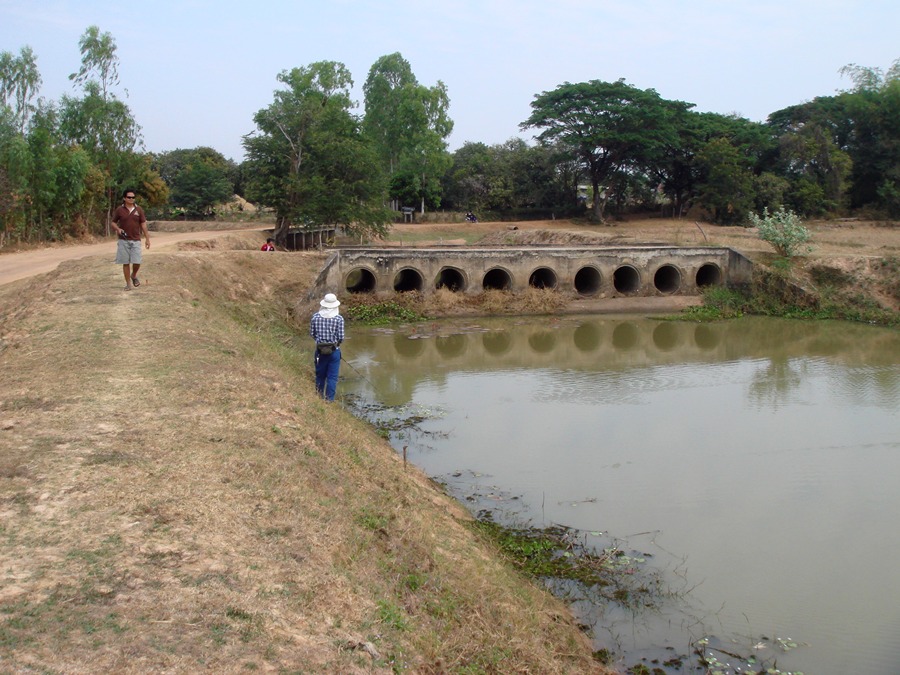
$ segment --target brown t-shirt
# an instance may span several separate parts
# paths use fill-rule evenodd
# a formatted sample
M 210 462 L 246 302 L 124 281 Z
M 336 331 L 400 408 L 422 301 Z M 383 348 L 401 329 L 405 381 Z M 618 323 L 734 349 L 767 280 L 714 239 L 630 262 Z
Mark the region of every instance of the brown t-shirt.
M 133 240 L 140 241 L 142 234 L 142 224 L 146 222 L 145 214 L 139 206 L 135 206 L 133 210 L 129 212 L 127 206 L 121 205 L 116 210 L 113 215 L 112 221 L 125 231 L 127 240 Z

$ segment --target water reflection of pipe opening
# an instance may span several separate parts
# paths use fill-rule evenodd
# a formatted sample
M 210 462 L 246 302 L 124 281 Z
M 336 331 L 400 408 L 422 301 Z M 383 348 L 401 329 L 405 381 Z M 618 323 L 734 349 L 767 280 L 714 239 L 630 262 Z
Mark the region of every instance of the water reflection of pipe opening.
M 394 348 L 398 355 L 409 358 L 415 358 L 421 355 L 425 348 L 425 341 L 420 339 L 412 339 L 402 334 L 396 333 L 393 340 Z
M 497 356 L 504 354 L 509 351 L 512 345 L 512 338 L 506 331 L 492 331 L 482 335 L 482 344 L 486 352 L 492 355 Z
M 710 350 L 716 348 L 720 341 L 720 336 L 718 331 L 714 330 L 708 326 L 700 324 L 695 327 L 694 336 L 694 340 L 697 347 L 704 350 Z
M 446 336 L 438 336 L 435 341 L 435 345 L 438 352 L 445 358 L 456 357 L 462 355 L 466 352 L 467 338 L 465 335 L 457 334 Z
M 553 269 L 546 267 L 539 267 L 532 272 L 529 278 L 529 286 L 538 289 L 555 289 L 557 286 L 557 276 Z
M 420 272 L 411 268 L 403 268 L 395 276 L 393 285 L 394 291 L 398 292 L 421 291 L 424 285 L 424 281 Z
M 582 295 L 595 295 L 601 290 L 602 278 L 600 271 L 596 268 L 591 266 L 585 266 L 578 270 L 574 279 L 574 284 L 576 292 Z
M 653 329 L 652 336 L 654 344 L 659 350 L 664 352 L 672 350 L 677 346 L 679 341 L 678 330 L 675 324 L 668 322 L 662 322 Z
M 638 327 L 632 323 L 619 323 L 614 329 L 612 335 L 612 343 L 615 348 L 619 350 L 629 350 L 634 348 L 639 342 L 640 332 Z
M 637 269 L 630 265 L 622 265 L 615 270 L 613 277 L 613 284 L 616 291 L 624 294 L 635 293 L 640 289 L 640 275 Z
M 456 268 L 450 267 L 444 267 L 438 274 L 435 284 L 436 289 L 446 288 L 452 292 L 458 292 L 465 291 L 466 287 L 465 277 L 462 271 Z
M 675 265 L 665 264 L 658 268 L 654 276 L 654 285 L 657 290 L 664 294 L 671 294 L 676 292 L 680 289 L 682 281 L 681 273 Z
M 539 353 L 547 353 L 553 350 L 556 344 L 556 334 L 548 331 L 531 333 L 528 338 L 528 342 L 534 352 Z
M 351 293 L 362 293 L 373 292 L 376 286 L 376 278 L 373 272 L 365 268 L 355 268 L 350 271 L 345 278 L 345 289 Z
M 696 285 L 701 288 L 707 286 L 718 285 L 721 281 L 721 271 L 719 267 L 712 263 L 706 263 L 699 268 L 696 275 Z
M 586 323 L 578 326 L 573 333 L 573 341 L 576 348 L 582 352 L 589 352 L 597 350 L 601 344 L 602 340 L 601 332 L 597 325 L 593 323 Z
M 482 285 L 484 290 L 508 290 L 511 286 L 511 279 L 510 275 L 506 270 L 499 268 L 493 268 L 485 274 Z

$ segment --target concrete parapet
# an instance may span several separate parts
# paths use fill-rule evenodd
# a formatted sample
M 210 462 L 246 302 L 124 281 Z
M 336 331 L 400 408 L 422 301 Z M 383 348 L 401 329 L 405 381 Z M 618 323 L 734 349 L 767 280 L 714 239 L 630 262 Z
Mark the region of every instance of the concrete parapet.
M 310 295 L 311 299 L 325 292 L 373 293 L 415 291 L 429 293 L 441 288 L 471 294 L 493 289 L 521 292 L 529 288 L 544 288 L 585 297 L 608 298 L 634 296 L 698 295 L 706 286 L 723 285 L 734 286 L 749 283 L 753 264 L 744 256 L 728 247 L 624 246 L 620 247 L 599 247 L 393 248 L 337 248 L 320 273 Z

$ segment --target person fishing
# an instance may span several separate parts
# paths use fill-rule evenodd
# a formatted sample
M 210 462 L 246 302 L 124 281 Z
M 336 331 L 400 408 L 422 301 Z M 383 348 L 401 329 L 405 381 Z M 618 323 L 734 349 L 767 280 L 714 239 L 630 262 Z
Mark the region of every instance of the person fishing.
M 329 402 L 335 399 L 336 390 L 341 360 L 340 346 L 344 339 L 344 319 L 339 313 L 340 302 L 333 293 L 327 293 L 320 303 L 320 309 L 311 317 L 309 333 L 316 343 L 315 357 L 315 385 L 317 394 Z

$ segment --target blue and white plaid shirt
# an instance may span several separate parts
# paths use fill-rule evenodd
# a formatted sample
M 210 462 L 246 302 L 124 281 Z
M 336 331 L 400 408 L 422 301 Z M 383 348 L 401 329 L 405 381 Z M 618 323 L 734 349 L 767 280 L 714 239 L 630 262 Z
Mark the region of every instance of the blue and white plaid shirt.
M 324 343 L 330 343 L 338 345 L 344 341 L 344 320 L 342 316 L 338 315 L 334 317 L 327 318 L 323 317 L 317 312 L 311 317 L 309 333 L 311 337 L 315 340 L 317 344 Z

